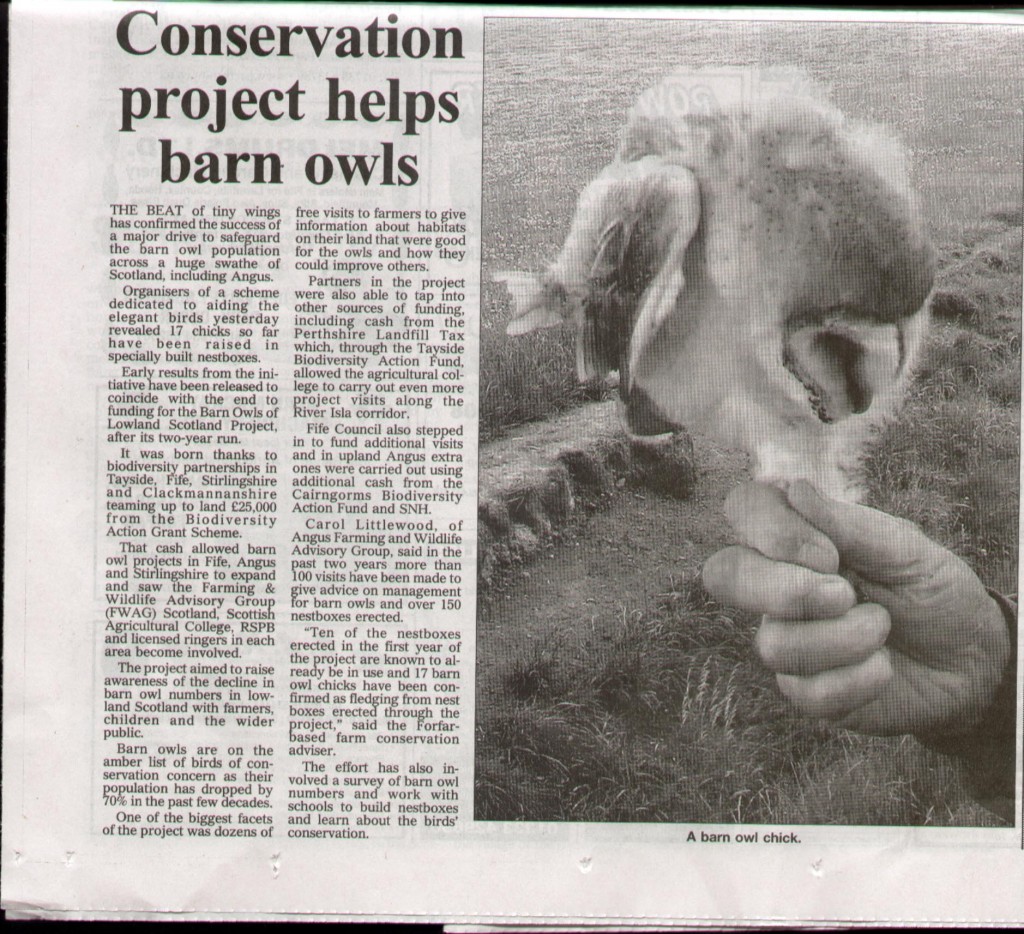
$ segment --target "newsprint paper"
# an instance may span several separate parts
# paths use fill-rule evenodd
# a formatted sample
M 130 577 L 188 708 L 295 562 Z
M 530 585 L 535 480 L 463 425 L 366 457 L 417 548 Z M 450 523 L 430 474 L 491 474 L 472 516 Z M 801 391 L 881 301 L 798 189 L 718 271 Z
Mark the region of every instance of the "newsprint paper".
M 9 917 L 418 920 L 465 926 L 1009 925 L 1024 922 L 1017 634 L 1024 24 L 1015 16 L 845 14 L 332 4 L 18 3 L 11 9 L 2 900 Z

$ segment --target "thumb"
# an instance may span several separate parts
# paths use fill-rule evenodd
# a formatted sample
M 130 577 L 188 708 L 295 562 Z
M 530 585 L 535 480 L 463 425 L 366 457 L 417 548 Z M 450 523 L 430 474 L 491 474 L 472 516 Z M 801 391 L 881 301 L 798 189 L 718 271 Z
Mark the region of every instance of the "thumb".
M 942 550 L 910 522 L 868 507 L 836 501 L 821 495 L 809 482 L 801 480 L 791 485 L 787 493 L 788 502 L 796 511 L 831 540 L 838 550 L 843 565 L 869 580 L 884 584 L 900 583 L 909 575 L 917 575 L 922 565 L 937 557 Z

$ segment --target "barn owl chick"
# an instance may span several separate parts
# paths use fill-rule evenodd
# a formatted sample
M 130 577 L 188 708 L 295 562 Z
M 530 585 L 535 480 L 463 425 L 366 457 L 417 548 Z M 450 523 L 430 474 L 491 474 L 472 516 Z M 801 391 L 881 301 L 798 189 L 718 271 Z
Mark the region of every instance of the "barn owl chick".
M 733 71 L 679 75 L 642 96 L 630 115 L 616 159 L 585 187 L 561 253 L 542 275 L 504 274 L 516 310 L 507 332 L 518 334 L 568 321 L 578 328 L 577 364 L 581 379 L 592 379 L 618 368 L 626 421 L 636 435 L 688 427 L 750 452 L 756 478 L 782 486 L 806 478 L 829 496 L 858 499 L 857 464 L 870 430 L 888 414 L 902 391 L 927 322 L 927 302 L 935 272 L 935 255 L 914 207 L 903 148 L 880 127 L 848 121 L 806 77 L 794 71 Z

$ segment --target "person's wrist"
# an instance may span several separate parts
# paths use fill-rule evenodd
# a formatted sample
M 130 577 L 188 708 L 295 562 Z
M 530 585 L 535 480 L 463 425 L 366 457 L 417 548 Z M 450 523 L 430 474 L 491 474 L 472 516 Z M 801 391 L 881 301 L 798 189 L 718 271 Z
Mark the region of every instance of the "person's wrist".
M 989 644 L 987 648 L 993 660 L 993 672 L 988 684 L 980 689 L 984 696 L 972 704 L 973 711 L 949 721 L 916 731 L 914 735 L 925 745 L 937 751 L 967 759 L 972 757 L 972 750 L 988 744 L 995 738 L 1006 739 L 1012 744 L 1014 736 L 1016 677 L 1016 645 L 1017 613 L 1015 605 L 1000 594 L 990 591 L 986 611 L 992 613 L 992 619 L 981 624 L 979 628 L 988 633 Z
M 962 729 L 933 730 L 915 735 L 927 747 L 957 758 L 963 762 L 972 794 L 982 805 L 1009 822 L 1014 821 L 1017 667 L 1016 649 L 1017 641 L 1017 609 L 1014 603 L 1001 595 L 990 591 L 990 596 L 999 613 L 1004 629 L 1006 656 L 998 683 L 988 705 L 974 722 Z

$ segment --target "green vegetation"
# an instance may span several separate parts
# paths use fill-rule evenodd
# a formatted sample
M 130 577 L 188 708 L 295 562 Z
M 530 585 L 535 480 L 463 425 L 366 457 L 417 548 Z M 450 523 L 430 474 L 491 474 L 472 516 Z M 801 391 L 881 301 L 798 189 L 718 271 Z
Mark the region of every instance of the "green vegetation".
M 965 558 L 988 585 L 1011 592 L 1016 589 L 1019 477 L 1021 294 L 1021 232 L 1018 212 L 997 212 L 982 225 L 968 232 L 964 245 L 948 253 L 938 278 L 931 329 L 910 393 L 899 416 L 885 430 L 866 461 L 873 505 L 918 523 L 930 535 Z

